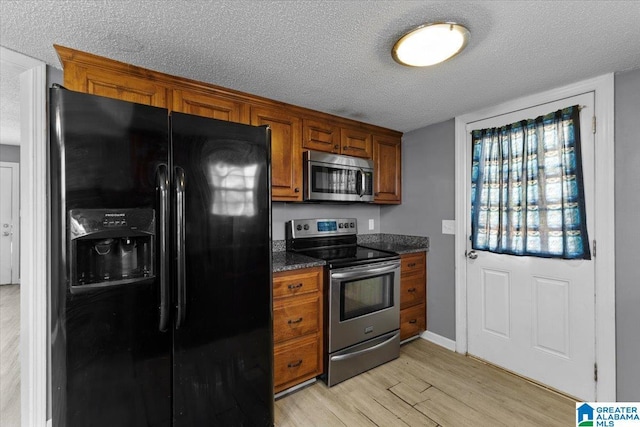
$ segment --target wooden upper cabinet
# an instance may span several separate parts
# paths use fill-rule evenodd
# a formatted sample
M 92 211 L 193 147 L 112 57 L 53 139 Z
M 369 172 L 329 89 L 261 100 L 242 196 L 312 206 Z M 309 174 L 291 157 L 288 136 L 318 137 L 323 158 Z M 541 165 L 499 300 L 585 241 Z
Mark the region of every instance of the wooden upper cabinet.
M 156 81 L 116 72 L 97 68 L 87 68 L 76 64 L 72 64 L 65 67 L 64 80 L 64 85 L 67 89 L 101 96 L 163 108 L 167 108 L 170 97 L 168 87 Z
M 371 133 L 359 129 L 342 127 L 340 132 L 341 136 L 341 154 L 369 159 L 372 159 L 372 137 Z
M 221 120 L 256 125 L 270 125 L 272 138 L 272 201 L 303 201 L 303 189 L 302 150 L 315 150 L 374 160 L 376 173 L 374 187 L 376 204 L 399 204 L 401 200 L 401 182 L 400 133 L 370 125 L 274 101 L 226 88 L 146 69 L 62 46 L 54 45 L 63 66 L 65 87 L 70 90 L 118 99 Z
M 373 147 L 374 173 L 375 180 L 374 185 L 374 202 L 384 204 L 401 204 L 401 141 L 400 136 L 396 138 L 392 137 L 373 135 Z
M 53 45 L 63 65 L 64 75 L 64 87 L 70 90 L 102 96 L 142 104 L 169 109 L 171 98 L 169 84 L 161 79 L 155 78 L 153 72 L 134 66 L 84 52 L 78 51 L 63 46 Z
M 271 153 L 272 175 L 272 201 L 302 201 L 302 167 L 301 140 L 302 124 L 300 118 L 287 112 L 284 108 L 275 108 L 252 106 L 250 125 L 269 125 L 271 129 Z
M 174 89 L 172 93 L 173 103 L 173 111 L 196 115 L 220 120 L 248 124 L 249 122 L 249 107 L 245 102 L 221 96 L 217 96 L 209 92 L 201 92 L 193 90 L 181 89 Z
M 332 122 L 312 119 L 303 119 L 303 132 L 302 147 L 306 149 L 339 154 L 341 150 L 340 131 L 340 127 L 331 123 Z

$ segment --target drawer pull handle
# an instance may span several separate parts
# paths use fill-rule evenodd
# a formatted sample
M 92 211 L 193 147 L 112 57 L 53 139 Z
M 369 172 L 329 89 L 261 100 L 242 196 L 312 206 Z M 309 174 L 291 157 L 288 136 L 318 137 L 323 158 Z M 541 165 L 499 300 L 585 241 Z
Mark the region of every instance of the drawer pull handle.
M 414 324 L 417 323 L 417 319 L 413 319 L 409 321 L 410 324 Z
M 301 283 L 297 283 L 299 284 L 290 284 L 288 285 L 288 289 L 293 290 L 295 290 L 300 288 L 304 285 Z
M 301 317 L 295 320 L 288 320 L 288 324 L 295 324 L 299 323 L 304 319 Z
M 409 289 L 406 291 L 410 293 L 416 292 L 416 288 L 414 287 Z
M 303 361 L 302 359 L 299 360 L 295 362 L 291 362 L 287 364 L 288 368 L 293 368 L 297 367 L 301 365 Z
M 415 267 L 416 265 L 415 261 L 414 263 L 410 263 L 409 262 L 408 267 Z

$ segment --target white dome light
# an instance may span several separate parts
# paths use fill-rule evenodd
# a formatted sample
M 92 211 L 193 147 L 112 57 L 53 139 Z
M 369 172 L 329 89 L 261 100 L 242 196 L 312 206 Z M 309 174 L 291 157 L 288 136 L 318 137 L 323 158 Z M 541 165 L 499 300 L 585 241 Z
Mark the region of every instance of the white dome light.
M 400 38 L 393 47 L 392 54 L 394 59 L 401 64 L 411 66 L 421 67 L 433 65 L 444 61 L 454 56 L 462 50 L 468 42 L 470 33 L 464 26 L 454 23 L 433 23 L 423 25 L 411 31 Z

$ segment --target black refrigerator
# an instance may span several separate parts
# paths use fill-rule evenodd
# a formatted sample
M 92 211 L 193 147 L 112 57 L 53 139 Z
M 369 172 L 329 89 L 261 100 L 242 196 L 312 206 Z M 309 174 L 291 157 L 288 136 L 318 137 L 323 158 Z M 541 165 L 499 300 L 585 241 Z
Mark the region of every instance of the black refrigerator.
M 54 427 L 99 426 L 273 426 L 273 365 L 271 255 L 270 129 L 169 112 L 164 109 L 70 91 L 58 86 L 50 89 L 51 277 L 50 300 L 50 409 Z

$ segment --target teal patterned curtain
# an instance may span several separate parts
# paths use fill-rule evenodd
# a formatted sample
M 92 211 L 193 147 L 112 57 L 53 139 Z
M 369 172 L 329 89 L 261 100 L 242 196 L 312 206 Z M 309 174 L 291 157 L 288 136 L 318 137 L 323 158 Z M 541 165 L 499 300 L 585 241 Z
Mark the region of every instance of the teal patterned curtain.
M 476 130 L 472 132 L 473 155 L 472 166 L 472 249 L 504 254 L 571 259 L 591 259 L 587 236 L 580 140 L 579 107 L 574 106 L 542 116 L 498 128 Z

